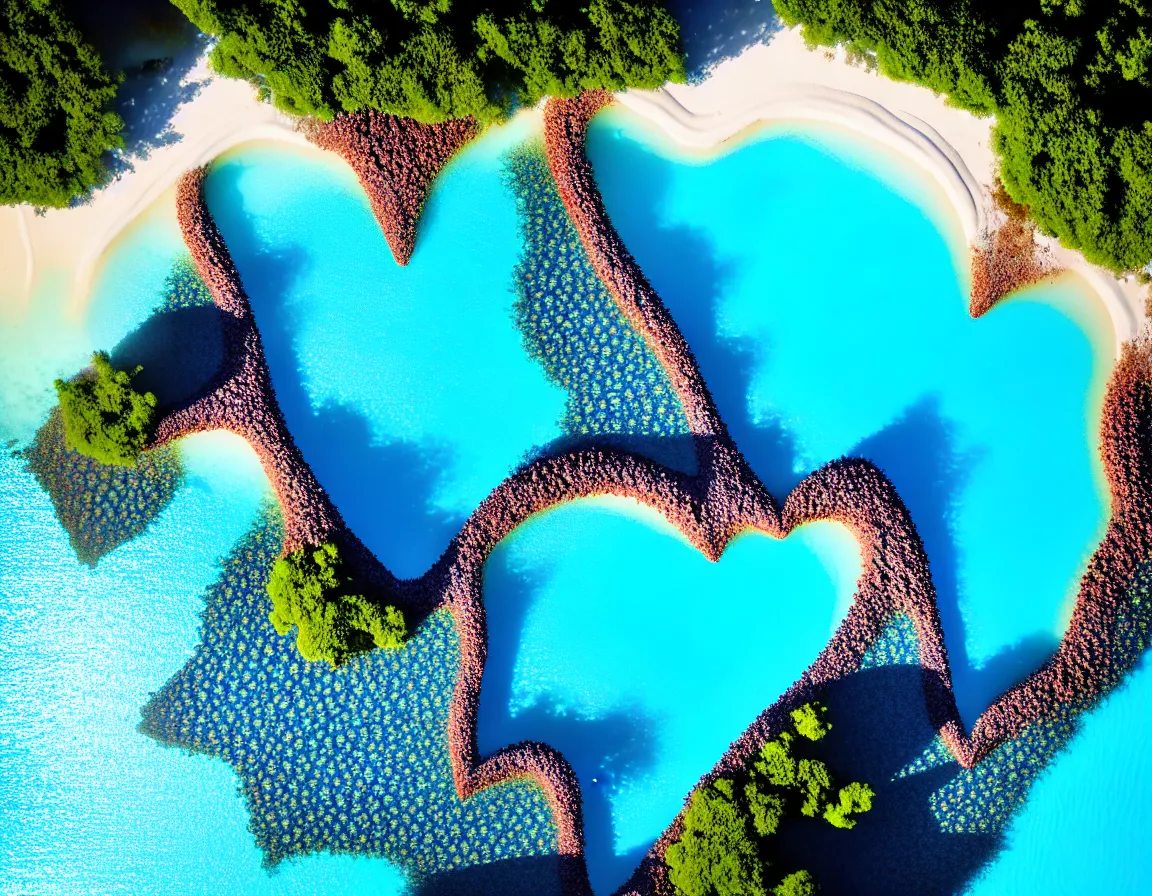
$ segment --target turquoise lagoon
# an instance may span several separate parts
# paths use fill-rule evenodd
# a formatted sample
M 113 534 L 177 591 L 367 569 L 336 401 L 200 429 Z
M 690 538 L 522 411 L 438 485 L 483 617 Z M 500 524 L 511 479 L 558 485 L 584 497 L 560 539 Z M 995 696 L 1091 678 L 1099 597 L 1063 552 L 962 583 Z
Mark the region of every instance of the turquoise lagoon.
M 1059 636 L 1075 581 L 1108 513 L 1094 457 L 1095 409 L 1111 352 L 1110 330 L 1074 280 L 1030 290 L 978 322 L 967 321 L 954 227 L 929 188 L 866 147 L 817 129 L 762 132 L 711 163 L 670 149 L 623 113 L 605 113 L 592 126 L 589 149 L 616 225 L 684 329 L 739 445 L 779 499 L 808 471 L 845 452 L 873 457 L 894 478 L 924 535 L 937 579 L 962 711 L 967 719 L 1044 655 Z M 525 353 L 512 316 L 512 277 L 521 249 L 516 204 L 503 173 L 505 152 L 537 132 L 526 115 L 480 140 L 451 164 L 434 190 L 410 267 L 396 267 L 350 171 L 321 154 L 255 143 L 227 154 L 210 173 L 207 195 L 251 295 L 280 401 L 295 437 L 354 529 L 398 575 L 417 576 L 432 564 L 466 515 L 519 461 L 561 437 L 566 396 Z M 187 483 L 146 533 L 88 568 L 76 563 L 46 497 L 16 459 L 0 459 L 0 613 L 6 632 L 0 675 L 0 833 L 3 889 L 21 892 L 147 892 L 159 880 L 167 892 L 400 892 L 401 874 L 385 860 L 319 856 L 290 861 L 269 877 L 260 867 L 233 772 L 223 763 L 162 748 L 136 732 L 140 708 L 194 653 L 204 590 L 218 577 L 218 562 L 251 525 L 267 486 L 248 448 L 225 436 L 187 440 Z M 841 527 L 810 525 L 783 542 L 746 532 L 710 565 L 655 513 L 632 502 L 594 498 L 540 514 L 503 542 L 484 571 L 491 640 L 479 735 L 484 752 L 526 737 L 552 743 L 574 763 L 585 795 L 590 870 L 599 894 L 612 891 L 676 812 L 685 793 L 726 747 L 813 659 L 848 607 L 860 555 Z M 181 245 L 168 197 L 111 248 L 82 315 L 64 308 L 63 284 L 45 284 L 30 317 L 4 332 L 0 435 L 24 445 L 52 405 L 51 378 L 79 369 L 93 348 L 114 348 L 156 308 Z M 1147 669 L 1110 700 L 1041 782 L 1009 833 L 1009 848 L 976 890 L 995 896 L 1075 853 L 1069 845 L 1088 835 L 1113 844 L 1114 892 L 1136 892 L 1123 860 L 1126 831 L 1147 829 L 1144 807 L 1119 778 L 1126 769 L 1146 796 L 1152 772 L 1133 743 L 1148 700 Z M 1117 773 L 1101 784 L 1102 797 L 1053 828 L 1051 816 L 1109 762 Z
M 527 135 L 533 119 L 523 116 L 466 149 L 441 175 L 426 209 L 415 254 L 406 268 L 396 265 L 353 174 L 343 163 L 317 152 L 295 152 L 279 146 L 245 147 L 215 164 L 206 184 L 210 207 L 230 247 L 254 307 L 281 407 L 298 445 L 354 530 L 388 567 L 401 577 L 418 577 L 434 563 L 471 511 L 525 456 L 559 436 L 566 397 L 521 350 L 521 337 L 512 324 L 512 274 L 520 249 L 514 197 L 500 179 L 501 156 Z
M 737 443 L 779 501 L 807 473 L 842 455 L 868 457 L 894 480 L 926 544 L 939 597 L 961 715 L 969 726 L 990 701 L 1047 657 L 1061 636 L 1081 570 L 1108 522 L 1107 494 L 1097 456 L 1098 405 L 1113 357 L 1113 333 L 1102 305 L 1081 282 L 1070 278 L 1023 292 L 976 322 L 966 314 L 967 258 L 962 236 L 936 189 L 868 145 L 819 127 L 766 129 L 748 136 L 713 160 L 677 151 L 627 111 L 612 109 L 595 119 L 589 134 L 589 151 L 608 211 L 629 248 L 683 329 Z

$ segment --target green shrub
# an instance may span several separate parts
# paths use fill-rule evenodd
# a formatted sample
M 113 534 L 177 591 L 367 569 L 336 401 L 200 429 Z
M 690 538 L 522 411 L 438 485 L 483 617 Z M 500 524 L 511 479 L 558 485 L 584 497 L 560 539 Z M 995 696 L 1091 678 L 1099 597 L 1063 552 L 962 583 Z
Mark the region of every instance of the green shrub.
M 761 863 L 757 847 L 750 835 L 747 818 L 735 797 L 733 781 L 722 778 L 696 791 L 684 819 L 684 829 L 679 840 L 669 846 L 666 855 L 671 881 L 679 893 L 692 896 L 768 896 L 762 880 Z
M 92 357 L 92 375 L 85 374 L 70 382 L 55 380 L 63 419 L 66 443 L 69 448 L 106 464 L 135 467 L 155 414 L 156 398 L 151 392 L 139 393 L 130 385 L 132 377 L 141 372 L 139 367 L 130 373 L 116 370 L 105 353 L 97 352 Z
M 860 47 L 875 52 L 883 74 L 929 87 L 960 107 L 999 117 L 992 139 L 1000 156 L 1002 180 L 1012 200 L 1027 207 L 1038 226 L 1095 262 L 1119 271 L 1144 267 L 1152 257 L 1152 24 L 1152 8 L 1147 0 L 1032 0 L 1017 5 L 985 0 L 778 0 L 775 7 L 786 25 L 801 24 L 809 43 Z
M 108 110 L 121 78 L 108 73 L 101 58 L 52 0 L 0 0 L 0 204 L 31 203 L 38 206 L 64 207 L 73 198 L 105 182 L 108 173 L 102 157 L 110 149 L 123 146 L 121 117 Z
M 868 785 L 860 782 L 853 782 L 839 789 L 838 803 L 826 805 L 823 816 L 830 824 L 843 829 L 852 829 L 857 821 L 849 816 L 868 811 L 872 808 L 872 798 L 875 794 Z
M 371 109 L 431 122 L 471 115 L 486 123 L 504 116 L 513 102 L 533 103 L 545 95 L 572 96 L 587 88 L 653 87 L 685 77 L 677 23 L 656 0 L 591 0 L 583 4 L 544 0 L 523 4 L 478 5 L 460 0 L 342 0 L 338 3 L 327 0 L 172 0 L 201 30 L 220 37 L 211 62 L 221 74 L 253 81 L 277 107 L 292 114 L 331 118 L 335 113 Z
M 344 574 L 338 548 L 331 542 L 319 546 L 302 548 L 278 559 L 273 567 L 267 587 L 273 606 L 269 618 L 279 635 L 287 635 L 294 625 L 297 629 L 297 648 L 304 659 L 311 661 L 326 660 L 334 667 L 342 665 L 352 654 L 375 647 L 396 648 L 402 645 L 406 632 L 404 617 L 400 610 L 392 606 L 382 606 L 360 594 L 349 593 L 350 583 Z
M 836 789 L 828 765 L 815 757 L 794 754 L 821 740 L 832 726 L 825 720 L 826 707 L 810 702 L 791 713 L 794 732 L 783 732 L 765 743 L 752 763 L 732 778 L 722 777 L 696 791 L 688 804 L 680 837 L 669 846 L 664 857 L 675 892 L 688 896 L 760 896 L 767 893 L 773 876 L 779 882 L 769 890 L 775 896 L 803 896 L 816 893 L 816 882 L 809 872 L 800 870 L 780 878 L 772 863 L 771 839 L 789 819 L 819 818 L 836 827 L 850 830 L 857 822 L 850 816 L 870 810 L 873 792 L 868 785 L 855 781 L 839 789 L 836 803 L 829 798 Z
M 776 896 L 815 896 L 818 890 L 815 880 L 807 870 L 801 870 L 788 875 L 771 891 Z

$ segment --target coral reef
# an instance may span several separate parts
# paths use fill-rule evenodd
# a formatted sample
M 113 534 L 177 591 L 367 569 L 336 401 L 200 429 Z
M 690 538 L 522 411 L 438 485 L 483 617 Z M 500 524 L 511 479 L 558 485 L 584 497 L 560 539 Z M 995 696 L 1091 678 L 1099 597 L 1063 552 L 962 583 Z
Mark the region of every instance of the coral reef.
M 454 154 L 480 132 L 474 119 L 453 119 L 435 125 L 370 110 L 336 116 L 331 122 L 308 118 L 299 126 L 307 138 L 318 147 L 337 153 L 351 166 L 370 201 L 371 207 L 398 264 L 406 265 L 414 252 L 419 218 L 435 178 Z
M 116 548 L 142 533 L 167 505 L 183 481 L 183 469 L 177 447 L 173 445 L 141 454 L 136 467 L 109 466 L 66 447 L 62 414 L 57 407 L 50 415 L 22 455 L 28 467 L 52 501 L 58 520 L 68 533 L 71 545 L 79 561 L 92 565 Z
M 717 559 L 732 536 L 750 527 L 781 538 L 803 523 L 836 520 L 853 531 L 862 549 L 863 569 L 853 606 L 830 642 L 800 679 L 749 727 L 704 779 L 705 784 L 744 765 L 757 749 L 787 725 L 789 712 L 818 695 L 821 688 L 874 662 L 874 645 L 903 628 L 903 651 L 914 636 L 928 714 L 944 748 L 964 767 L 971 768 L 1032 726 L 1058 717 L 1067 708 L 1085 708 L 1118 681 L 1148 626 L 1132 613 L 1131 589 L 1148 573 L 1141 564 L 1150 549 L 1149 447 L 1144 436 L 1152 422 L 1152 366 L 1148 345 L 1127 345 L 1108 387 L 1102 421 L 1102 452 L 1112 494 L 1112 521 L 1083 578 L 1069 628 L 1058 651 L 1044 666 L 997 700 L 966 734 L 957 712 L 932 578 L 923 545 L 901 499 L 883 473 L 863 459 L 837 460 L 804 479 L 779 509 L 730 440 L 686 341 L 620 240 L 606 215 L 582 145 L 590 117 L 609 100 L 605 94 L 588 94 L 574 100 L 550 100 L 545 109 L 545 152 L 560 196 L 596 276 L 666 372 L 686 418 L 697 455 L 696 475 L 682 474 L 636 454 L 614 448 L 585 449 L 538 459 L 512 474 L 476 509 L 437 564 L 418 582 L 400 584 L 409 602 L 450 612 L 459 638 L 459 671 L 446 722 L 453 779 L 458 796 L 467 801 L 496 784 L 531 778 L 542 789 L 551 810 L 568 893 L 588 893 L 578 782 L 564 758 L 543 744 L 520 743 L 481 760 L 476 743 L 476 718 L 487 646 L 482 590 L 482 564 L 497 543 L 533 513 L 577 497 L 608 494 L 635 498 L 661 511 L 706 557 Z M 161 421 L 158 445 L 198 429 L 226 428 L 250 440 L 264 464 L 285 516 L 284 549 L 341 539 L 341 548 L 367 553 L 351 535 L 294 446 L 278 411 L 243 288 L 203 202 L 202 171 L 191 171 L 179 184 L 179 219 L 196 265 L 218 306 L 229 315 L 229 363 L 207 395 Z M 657 842 L 622 893 L 660 893 L 668 888 L 663 849 L 680 834 L 681 815 Z
M 559 196 L 540 143 L 535 140 L 512 151 L 507 158 L 507 180 L 516 197 L 524 249 L 514 274 L 516 295 L 515 315 L 528 355 L 540 361 L 550 378 L 569 393 L 564 429 L 573 437 L 630 435 L 644 437 L 646 447 L 658 440 L 688 436 L 688 427 L 678 401 L 658 360 L 625 318 L 594 271 Z
M 1035 243 L 1033 227 L 1027 223 L 1010 217 L 971 248 L 971 283 L 968 313 L 974 318 L 978 318 L 989 311 L 1003 298 L 1013 292 L 1038 282 L 1058 271 L 1051 259 L 1044 255 Z
M 458 800 L 443 735 L 459 656 L 454 628 L 446 613 L 434 613 L 401 649 L 359 655 L 341 669 L 303 661 L 290 641 L 277 636 L 267 620 L 270 603 L 263 584 L 279 552 L 283 532 L 278 510 L 271 506 L 223 560 L 220 578 L 207 592 L 200 641 L 192 658 L 144 707 L 141 729 L 152 738 L 222 759 L 234 767 L 250 811 L 251 829 L 268 866 L 288 857 L 321 851 L 379 854 L 399 863 L 416 879 L 477 864 L 551 852 L 556 834 L 541 791 L 528 783 L 493 788 L 464 803 Z

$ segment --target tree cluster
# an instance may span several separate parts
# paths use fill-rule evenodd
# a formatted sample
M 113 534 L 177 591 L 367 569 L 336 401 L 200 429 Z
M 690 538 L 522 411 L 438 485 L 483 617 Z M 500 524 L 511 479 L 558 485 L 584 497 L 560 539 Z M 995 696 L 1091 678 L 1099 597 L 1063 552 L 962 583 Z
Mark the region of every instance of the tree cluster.
M 845 45 L 854 52 L 873 54 L 882 72 L 893 78 L 917 82 L 949 97 L 952 103 L 983 115 L 997 115 L 994 142 L 1001 161 L 1001 177 L 1013 200 L 1025 206 L 1041 230 L 1082 251 L 1089 260 L 1120 271 L 1144 267 L 1152 258 L 1152 4 L 1147 0 L 1024 0 L 1012 4 L 984 0 L 780 0 L 775 5 L 785 24 L 803 24 L 805 39 L 814 44 Z
M 470 116 L 485 124 L 504 116 L 515 103 L 533 104 L 546 95 L 571 96 L 592 88 L 654 87 L 685 78 L 677 24 L 657 0 L 589 0 L 580 4 L 559 0 L 533 0 L 527 3 L 500 0 L 284 0 L 172 0 L 199 29 L 219 37 L 211 62 L 221 74 L 253 81 L 277 107 L 289 113 L 331 119 L 336 113 L 375 110 L 429 123 Z
M 92 356 L 92 370 L 71 381 L 56 380 L 54 385 L 57 391 L 64 425 L 66 447 L 106 464 L 135 467 L 146 440 L 155 415 L 156 397 L 150 392 L 140 393 L 131 386 L 131 379 L 141 371 L 140 366 L 131 372 L 115 370 L 106 353 L 98 352 Z
M 870 810 L 874 793 L 868 785 L 857 781 L 837 788 L 826 763 L 809 755 L 809 746 L 823 738 L 832 727 L 824 718 L 826 710 L 820 703 L 807 703 L 791 713 L 794 731 L 782 733 L 765 743 L 750 767 L 731 777 L 721 777 L 695 791 L 684 815 L 682 835 L 667 848 L 666 858 L 672 884 L 681 896 L 806 896 L 817 893 L 817 883 L 809 871 L 801 870 L 783 875 L 771 860 L 771 838 L 789 818 L 819 818 L 836 827 L 848 830 L 856 825 L 855 815 Z
M 98 52 L 90 46 L 53 0 L 0 0 L 0 204 L 31 203 L 38 206 L 65 207 L 72 198 L 100 185 L 108 175 L 102 156 L 110 149 L 123 146 L 121 117 L 109 110 L 121 78 L 108 73 Z
M 304 547 L 278 559 L 273 567 L 267 587 L 273 605 L 269 618 L 279 635 L 287 635 L 294 625 L 297 629 L 297 648 L 305 660 L 327 660 L 335 669 L 354 654 L 373 647 L 399 648 L 407 635 L 403 613 L 396 607 L 382 605 L 361 594 L 353 593 L 352 584 L 345 571 L 336 544 L 326 543 L 318 546 Z

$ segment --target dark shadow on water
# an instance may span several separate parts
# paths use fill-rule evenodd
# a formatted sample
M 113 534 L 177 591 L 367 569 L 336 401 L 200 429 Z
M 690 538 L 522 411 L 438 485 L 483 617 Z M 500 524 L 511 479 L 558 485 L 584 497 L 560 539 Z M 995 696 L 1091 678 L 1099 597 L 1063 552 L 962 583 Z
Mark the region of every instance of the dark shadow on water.
M 818 745 L 819 756 L 827 762 L 838 784 L 854 780 L 868 782 L 875 792 L 872 811 L 860 816 L 855 829 L 845 832 L 821 821 L 800 819 L 783 827 L 773 848 L 788 869 L 806 868 L 815 875 L 825 896 L 918 896 L 959 893 L 979 870 L 996 856 L 1004 841 L 1000 835 L 944 834 L 930 809 L 929 797 L 958 773 L 955 762 L 893 780 L 895 775 L 928 748 L 934 733 L 925 712 L 921 669 L 915 666 L 889 666 L 865 670 L 834 683 L 824 695 L 833 729 Z
M 613 221 L 643 271 L 672 314 L 693 351 L 701 371 L 733 439 L 775 498 L 782 500 L 804 475 L 794 471 L 796 452 L 794 438 L 778 420 L 753 421 L 748 412 L 747 398 L 758 355 L 772 350 L 756 340 L 727 338 L 717 331 L 718 304 L 727 284 L 739 273 L 732 261 L 721 258 L 716 247 L 704 232 L 688 226 L 662 227 L 662 206 L 677 163 L 653 155 L 634 142 L 626 139 L 611 141 L 613 163 L 608 170 L 595 171 Z M 594 143 L 607 138 L 593 131 L 590 139 Z
M 736 56 L 752 45 L 765 42 L 782 27 L 769 0 L 668 0 L 667 8 L 680 25 L 689 81 L 702 80 L 714 66 L 725 60 Z
M 747 398 L 758 357 L 771 356 L 772 346 L 754 338 L 729 339 L 718 333 L 718 303 L 728 283 L 738 273 L 703 231 L 687 226 L 663 227 L 663 206 L 678 163 L 661 158 L 629 139 L 617 139 L 593 128 L 590 135 L 591 155 L 611 151 L 613 162 L 595 171 L 613 221 L 659 295 L 664 300 L 696 356 L 702 374 L 738 447 L 776 499 L 781 502 L 809 470 L 796 470 L 795 438 L 779 420 L 752 420 Z M 1012 646 L 977 669 L 967 655 L 964 621 L 959 607 L 958 549 L 952 529 L 952 512 L 969 474 L 981 457 L 957 455 L 954 437 L 935 397 L 927 397 L 906 410 L 905 415 L 848 452 L 872 460 L 892 479 L 910 511 L 930 558 L 961 716 L 969 725 L 996 696 L 1031 672 L 1056 647 L 1056 639 L 1038 635 Z M 776 301 L 768 286 L 763 301 Z
M 111 352 L 112 363 L 120 369 L 143 368 L 132 384 L 140 391 L 150 391 L 156 394 L 158 415 L 183 406 L 196 397 L 208 386 L 224 362 L 223 333 L 223 314 L 214 306 L 192 306 L 156 313 L 123 339 Z
M 959 455 L 951 423 L 942 416 L 937 396 L 927 396 L 908 409 L 903 416 L 856 446 L 849 454 L 870 459 L 892 480 L 907 507 L 926 548 L 935 585 L 957 701 L 963 720 L 968 727 L 998 695 L 1032 671 L 1056 648 L 1056 638 L 1038 635 L 1010 647 L 977 669 L 967 653 L 965 625 L 959 599 L 959 549 L 953 529 L 953 511 L 970 473 L 980 461 L 978 454 Z
M 238 198 L 237 169 L 226 166 L 214 170 L 207 189 L 211 207 L 242 277 L 261 334 L 279 405 L 297 445 L 351 528 L 388 568 L 402 578 L 418 576 L 434 563 L 463 522 L 463 517 L 440 512 L 430 504 L 440 472 L 452 461 L 449 449 L 435 444 L 398 441 L 386 444 L 376 443 L 368 420 L 354 408 L 333 404 L 314 409 L 306 390 L 293 338 L 298 328 L 286 301 L 294 283 L 309 263 L 309 255 L 301 246 L 266 247 Z M 355 300 L 351 297 L 332 295 L 325 298 L 330 301 Z
M 440 873 L 424 881 L 414 889 L 413 896 L 561 896 L 561 857 L 553 855 L 511 859 Z
M 514 715 L 509 711 L 515 665 L 527 615 L 541 581 L 509 568 L 504 553 L 497 550 L 485 565 L 484 594 L 488 628 L 489 654 L 483 678 L 478 719 L 478 743 L 482 757 L 506 746 L 528 740 L 543 742 L 560 751 L 580 777 L 589 874 L 597 894 L 608 894 L 625 881 L 647 850 L 647 844 L 620 856 L 615 853 L 610 796 L 613 783 L 622 784 L 649 769 L 655 760 L 656 722 L 637 709 L 617 711 L 594 720 L 564 713 L 553 706 L 537 704 Z M 594 635 L 576 632 L 573 637 Z

